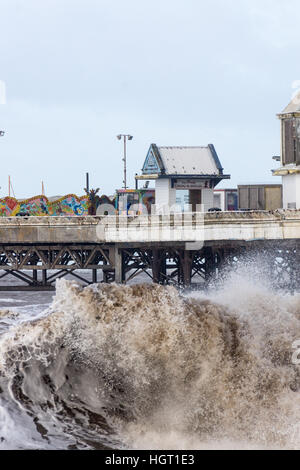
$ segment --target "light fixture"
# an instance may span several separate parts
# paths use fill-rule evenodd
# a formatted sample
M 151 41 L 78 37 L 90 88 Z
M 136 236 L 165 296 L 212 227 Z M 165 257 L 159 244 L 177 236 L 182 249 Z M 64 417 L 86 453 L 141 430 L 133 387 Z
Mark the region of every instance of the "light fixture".
M 125 191 L 127 188 L 127 177 L 126 158 L 126 141 L 128 140 L 132 140 L 134 136 L 130 135 L 124 134 L 119 134 L 116 139 L 121 140 L 123 136 L 124 146 L 124 155 L 122 161 L 123 159 L 124 165 L 124 177 L 123 182 Z

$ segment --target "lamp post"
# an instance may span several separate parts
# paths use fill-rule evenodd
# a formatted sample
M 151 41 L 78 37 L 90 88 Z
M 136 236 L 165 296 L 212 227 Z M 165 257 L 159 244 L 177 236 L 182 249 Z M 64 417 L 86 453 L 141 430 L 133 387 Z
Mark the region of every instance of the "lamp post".
M 127 169 L 126 160 L 127 156 L 126 151 L 126 144 L 127 140 L 132 140 L 134 136 L 125 134 L 120 134 L 118 135 L 117 136 L 118 140 L 121 140 L 123 137 L 124 147 L 124 155 L 123 159 L 124 165 L 124 178 L 123 182 L 125 191 L 127 188 Z

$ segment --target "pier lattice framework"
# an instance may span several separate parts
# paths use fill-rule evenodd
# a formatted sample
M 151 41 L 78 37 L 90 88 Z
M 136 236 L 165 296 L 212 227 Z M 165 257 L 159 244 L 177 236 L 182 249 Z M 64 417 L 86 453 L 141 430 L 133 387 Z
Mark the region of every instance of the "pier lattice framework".
M 135 281 L 148 281 L 166 285 L 173 285 L 185 287 L 204 286 L 243 266 L 258 265 L 258 269 L 263 269 L 266 275 L 277 287 L 293 289 L 299 288 L 300 240 L 290 240 L 278 242 L 225 243 L 204 245 L 200 250 L 186 250 L 184 244 L 160 245 L 139 244 L 139 246 L 107 244 L 15 245 L 0 245 L 0 286 L 0 290 L 51 290 L 55 288 L 55 281 L 65 277 L 72 278 L 86 285 L 97 282 L 112 283 L 110 282 L 129 283 Z M 8 277 L 18 280 L 17 284 L 1 282 Z

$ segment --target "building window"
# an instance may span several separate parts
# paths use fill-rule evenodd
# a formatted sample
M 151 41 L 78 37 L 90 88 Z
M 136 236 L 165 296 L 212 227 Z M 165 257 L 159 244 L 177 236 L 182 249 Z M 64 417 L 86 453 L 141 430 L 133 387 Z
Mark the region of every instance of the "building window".
M 300 165 L 300 151 L 299 130 L 300 121 L 296 118 L 292 119 L 285 119 L 283 126 L 283 140 L 284 144 L 283 159 L 283 164 L 287 165 L 290 164 L 295 164 Z

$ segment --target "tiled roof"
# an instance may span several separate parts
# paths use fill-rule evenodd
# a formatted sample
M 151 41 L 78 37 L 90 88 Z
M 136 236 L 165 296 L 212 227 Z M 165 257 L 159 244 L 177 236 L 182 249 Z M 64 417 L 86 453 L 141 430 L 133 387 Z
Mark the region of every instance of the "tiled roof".
M 165 170 L 165 174 L 174 175 L 178 174 L 185 175 L 219 175 L 222 173 L 222 169 L 216 153 L 212 145 L 208 146 L 184 147 L 176 147 L 172 146 L 168 147 L 157 147 Z

